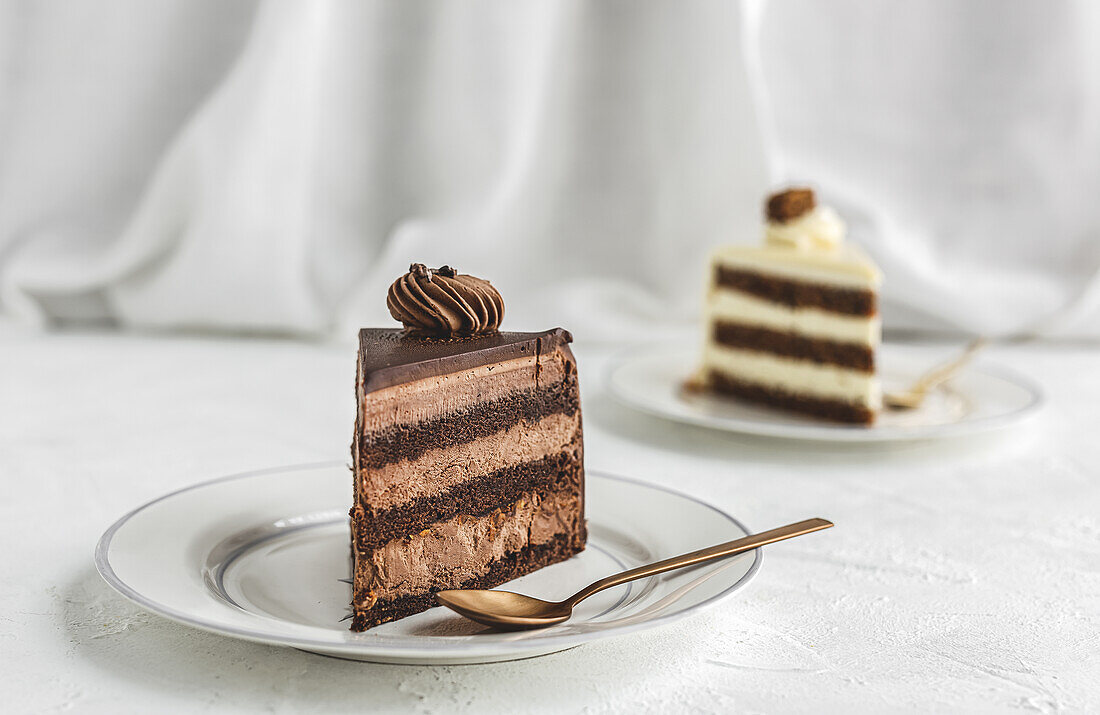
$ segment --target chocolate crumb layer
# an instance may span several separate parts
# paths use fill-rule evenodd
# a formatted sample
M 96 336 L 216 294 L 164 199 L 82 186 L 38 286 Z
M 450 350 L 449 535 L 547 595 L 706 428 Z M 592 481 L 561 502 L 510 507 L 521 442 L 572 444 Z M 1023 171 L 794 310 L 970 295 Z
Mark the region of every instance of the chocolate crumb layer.
M 509 428 L 521 422 L 533 424 L 545 416 L 556 414 L 574 415 L 580 408 L 576 372 L 571 372 L 566 379 L 554 385 L 516 393 L 495 401 L 477 404 L 439 419 L 408 425 L 396 425 L 380 431 L 367 432 L 359 436 L 357 469 L 376 467 L 401 460 L 414 459 L 429 450 L 449 447 L 471 441 Z
M 768 388 L 734 379 L 713 370 L 707 374 L 708 385 L 717 393 L 732 395 L 749 401 L 781 408 L 833 421 L 860 424 L 872 424 L 876 415 L 871 409 L 864 405 L 789 393 L 781 390 Z
M 713 338 L 716 343 L 726 346 L 772 353 L 787 357 L 843 367 L 864 372 L 874 372 L 874 351 L 871 345 L 838 342 L 819 338 L 811 338 L 797 334 L 777 331 L 771 329 L 728 322 L 719 321 L 714 324 Z
M 518 551 L 509 553 L 503 558 L 494 562 L 486 574 L 463 582 L 461 589 L 477 589 L 492 588 L 530 572 L 567 559 L 584 550 L 585 533 L 556 535 L 548 542 L 528 546 Z M 353 607 L 352 631 L 360 632 L 378 625 L 422 612 L 436 605 L 434 594 L 439 588 L 426 593 L 405 596 L 385 601 L 376 601 L 370 609 L 360 603 L 364 600 L 357 597 Z
M 770 195 L 766 203 L 766 220 L 782 223 L 794 220 L 808 213 L 814 209 L 816 204 L 815 197 L 813 190 L 808 188 L 793 188 Z
M 406 504 L 376 512 L 371 510 L 368 504 L 358 504 L 350 510 L 353 537 L 358 550 L 365 551 L 376 548 L 394 539 L 418 532 L 437 522 L 462 514 L 478 517 L 497 509 L 500 505 L 513 502 L 525 493 L 544 493 L 566 490 L 578 492 L 582 489 L 583 473 L 579 434 L 573 451 L 563 452 L 534 461 L 511 466 L 489 475 L 464 482 L 449 490 L 417 498 Z
M 793 308 L 815 308 L 844 315 L 871 316 L 877 314 L 877 299 L 874 291 L 813 284 L 717 265 L 715 275 L 715 283 L 720 288 L 731 288 Z

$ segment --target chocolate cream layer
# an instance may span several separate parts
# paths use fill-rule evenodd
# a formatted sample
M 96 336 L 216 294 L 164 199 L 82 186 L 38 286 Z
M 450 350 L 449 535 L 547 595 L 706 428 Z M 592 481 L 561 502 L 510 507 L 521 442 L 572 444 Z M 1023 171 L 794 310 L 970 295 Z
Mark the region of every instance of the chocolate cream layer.
M 579 546 L 584 543 L 583 498 L 577 491 L 570 489 L 543 495 L 529 492 L 513 503 L 478 517 L 459 515 L 431 526 L 416 534 L 391 541 L 366 553 L 360 553 L 355 565 L 355 606 L 368 609 L 380 600 L 457 587 L 489 572 L 494 563 L 530 546 L 546 543 L 562 533 L 575 535 Z
M 404 459 L 377 467 L 359 469 L 356 474 L 359 502 L 373 511 L 394 509 L 435 493 L 446 491 L 517 465 L 536 462 L 544 458 L 566 452 L 576 455 L 580 448 L 581 417 L 580 412 L 549 414 L 532 424 L 521 422 L 501 431 L 448 447 L 431 449 L 411 459 Z
M 485 573 L 463 582 L 459 587 L 465 589 L 484 589 L 493 588 L 520 576 L 564 560 L 583 550 L 583 536 L 578 539 L 577 535 L 562 533 L 546 542 L 529 546 L 519 551 L 509 553 L 503 558 L 494 562 Z M 377 625 L 424 611 L 436 605 L 433 591 L 377 600 L 368 608 L 363 605 L 353 605 L 352 631 L 362 631 Z

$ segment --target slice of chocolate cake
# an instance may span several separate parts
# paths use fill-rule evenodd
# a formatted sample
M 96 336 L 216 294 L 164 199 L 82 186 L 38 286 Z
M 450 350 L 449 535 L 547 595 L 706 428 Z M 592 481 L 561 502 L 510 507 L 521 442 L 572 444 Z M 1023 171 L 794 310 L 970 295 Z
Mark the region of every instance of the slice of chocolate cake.
M 488 282 L 444 268 L 435 271 L 416 264 L 391 287 L 388 301 L 391 313 L 405 324 L 405 329 L 365 329 L 360 332 L 357 378 L 358 411 L 353 445 L 354 503 L 351 514 L 354 589 L 352 630 L 360 631 L 435 606 L 433 593 L 446 589 L 491 587 L 574 555 L 585 546 L 583 446 L 576 364 L 568 345 L 572 337 L 561 328 L 539 333 L 509 333 L 496 330 L 504 311 L 499 295 Z

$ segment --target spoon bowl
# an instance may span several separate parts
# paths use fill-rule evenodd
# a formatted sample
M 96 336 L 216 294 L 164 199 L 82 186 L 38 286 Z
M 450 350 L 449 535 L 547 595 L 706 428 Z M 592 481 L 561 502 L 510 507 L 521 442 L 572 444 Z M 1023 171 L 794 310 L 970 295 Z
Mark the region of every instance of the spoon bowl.
M 472 620 L 497 629 L 509 629 L 541 628 L 563 622 L 570 617 L 572 610 L 568 604 L 552 602 L 506 591 L 484 590 L 448 590 L 436 593 L 437 602 Z

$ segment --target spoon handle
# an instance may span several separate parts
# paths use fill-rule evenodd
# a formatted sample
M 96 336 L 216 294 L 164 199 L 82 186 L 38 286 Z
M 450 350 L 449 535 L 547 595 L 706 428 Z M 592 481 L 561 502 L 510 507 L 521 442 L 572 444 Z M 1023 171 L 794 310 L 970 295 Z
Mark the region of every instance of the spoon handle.
M 769 544 L 834 526 L 832 522 L 819 518 L 813 518 L 674 557 L 632 569 L 606 577 L 589 585 L 564 601 L 570 608 L 588 597 L 606 589 L 628 582 L 680 568 L 742 553 Z

